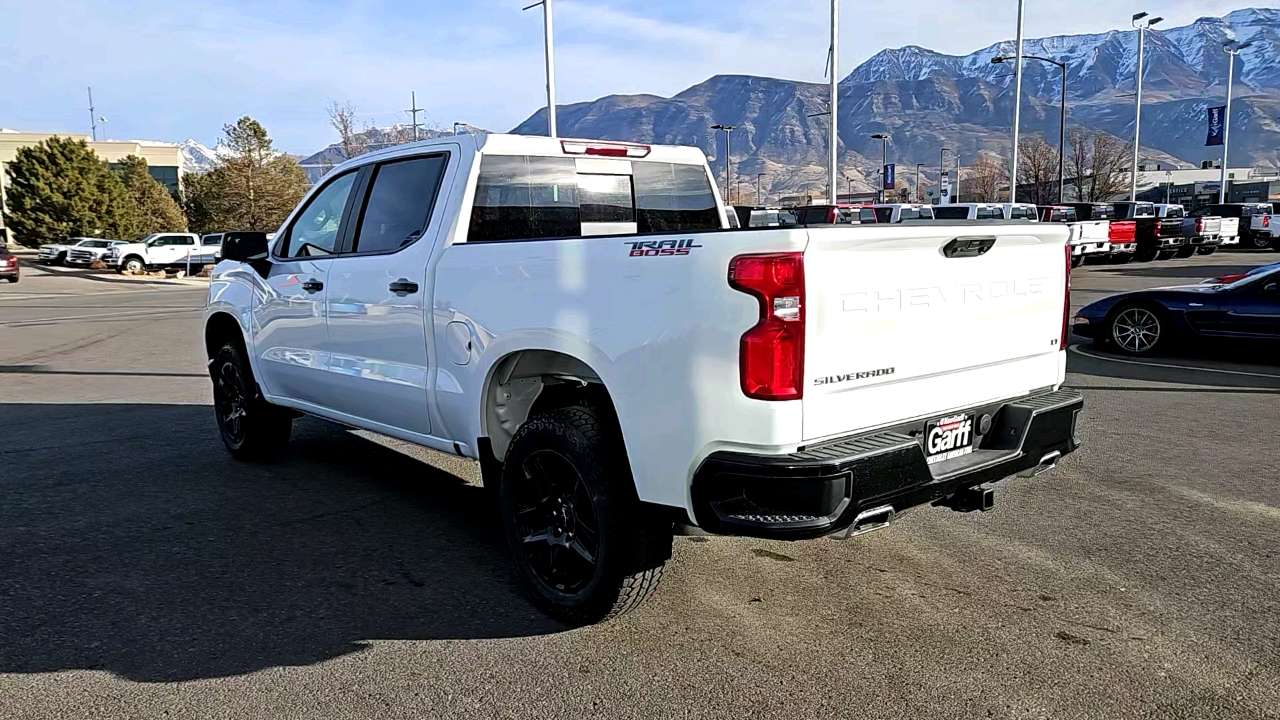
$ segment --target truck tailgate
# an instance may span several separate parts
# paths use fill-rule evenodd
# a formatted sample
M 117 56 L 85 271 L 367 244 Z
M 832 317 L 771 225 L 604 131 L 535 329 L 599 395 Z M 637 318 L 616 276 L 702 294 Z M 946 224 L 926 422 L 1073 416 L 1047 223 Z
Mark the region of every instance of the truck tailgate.
M 1105 220 L 1081 221 L 1069 224 L 1073 229 L 1070 240 L 1071 244 L 1079 244 L 1101 242 L 1107 242 L 1109 238 L 1109 221 Z
M 1069 228 L 1057 223 L 989 226 L 939 223 L 935 225 L 871 226 L 811 230 L 805 254 L 806 314 L 803 438 L 809 442 L 1022 395 L 1064 381 L 1065 361 L 1060 349 L 1070 254 L 1064 252 Z

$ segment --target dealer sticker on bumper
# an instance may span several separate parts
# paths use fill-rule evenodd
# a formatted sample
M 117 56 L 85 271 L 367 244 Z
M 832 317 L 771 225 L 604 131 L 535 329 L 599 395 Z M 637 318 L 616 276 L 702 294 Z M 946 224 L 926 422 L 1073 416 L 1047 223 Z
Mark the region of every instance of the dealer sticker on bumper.
M 924 441 L 927 463 L 934 464 L 972 453 L 974 436 L 973 430 L 974 422 L 974 414 L 959 414 L 930 421 L 926 424 Z

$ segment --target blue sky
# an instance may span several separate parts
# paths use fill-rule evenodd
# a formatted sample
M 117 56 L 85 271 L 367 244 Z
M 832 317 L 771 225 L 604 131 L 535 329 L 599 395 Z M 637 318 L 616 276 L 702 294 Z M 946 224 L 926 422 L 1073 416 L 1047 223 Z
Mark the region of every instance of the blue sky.
M 427 121 L 442 126 L 461 120 L 496 131 L 507 131 L 544 104 L 541 11 L 519 11 L 529 0 L 327 0 L 320 1 L 146 0 L 129 3 L 86 0 L 0 0 L 0 127 L 34 131 L 89 132 L 85 88 L 92 85 L 99 114 L 108 118 L 107 137 L 215 143 L 222 125 L 246 114 L 261 120 L 285 151 L 310 153 L 335 139 L 323 110 L 330 99 L 353 103 L 365 121 L 383 125 L 406 120 L 410 90 L 415 90 Z M 813 81 L 822 80 L 829 7 L 828 0 L 555 0 L 559 103 L 589 100 L 606 94 L 646 92 L 668 96 L 717 73 L 750 73 Z M 935 0 L 915 3 L 842 1 L 842 76 L 880 49 L 917 43 L 943 52 L 964 53 L 1014 35 L 1016 0 Z M 1028 0 L 1027 37 L 1128 27 L 1128 16 L 1142 8 L 1167 17 L 1167 27 L 1249 6 L 1272 6 L 1277 3 L 1206 0 L 1076 0 Z

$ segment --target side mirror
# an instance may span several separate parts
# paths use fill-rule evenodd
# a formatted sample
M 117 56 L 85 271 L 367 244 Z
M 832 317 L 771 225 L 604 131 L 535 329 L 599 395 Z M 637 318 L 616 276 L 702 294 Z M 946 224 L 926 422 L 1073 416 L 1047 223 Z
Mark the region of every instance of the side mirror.
M 267 260 L 269 252 L 269 243 L 266 233 L 246 231 L 227 232 L 223 238 L 221 255 L 222 259 L 243 262 Z

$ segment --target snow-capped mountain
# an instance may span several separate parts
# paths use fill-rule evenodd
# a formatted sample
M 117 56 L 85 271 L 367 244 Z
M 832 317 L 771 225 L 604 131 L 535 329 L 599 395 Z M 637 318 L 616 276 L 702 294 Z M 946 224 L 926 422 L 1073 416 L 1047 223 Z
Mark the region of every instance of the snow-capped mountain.
M 996 44 L 959 57 L 915 46 L 884 50 L 860 65 L 840 83 L 839 136 L 842 169 L 857 190 L 880 164 L 881 145 L 870 134 L 890 133 L 890 161 L 898 163 L 900 177 L 922 162 L 926 178 L 945 146 L 968 164 L 980 153 L 1008 156 L 1013 109 L 1012 63 L 992 64 L 992 57 L 1014 55 L 1013 41 Z M 746 179 L 765 172 L 770 194 L 824 188 L 827 119 L 825 85 L 751 76 L 721 74 L 668 98 L 651 95 L 614 95 L 557 109 L 561 133 L 575 137 L 698 145 L 723 172 L 724 139 L 709 126 L 719 123 L 735 125 L 731 145 L 735 171 Z M 1220 158 L 1220 148 L 1205 148 L 1205 106 L 1221 104 L 1228 65 L 1221 45 L 1228 40 L 1253 42 L 1237 60 L 1230 165 L 1280 165 L 1280 9 L 1243 9 L 1218 18 L 1206 17 L 1184 27 L 1154 30 L 1147 34 L 1142 123 L 1142 157 L 1152 163 L 1192 165 Z M 1121 138 L 1132 138 L 1136 30 L 1026 40 L 1023 53 L 1057 59 L 1067 64 L 1068 124 L 1106 131 Z M 1022 132 L 1058 142 L 1061 75 L 1057 66 L 1028 60 L 1024 69 Z M 546 128 L 545 112 L 539 111 L 512 131 L 540 135 Z
M 183 171 L 189 173 L 197 173 L 206 172 L 213 169 L 220 154 L 221 146 L 216 149 L 211 149 L 205 145 L 192 139 L 189 139 L 179 144 L 182 153 Z
M 1147 33 L 1145 86 L 1193 94 L 1226 82 L 1227 58 L 1221 47 L 1229 40 L 1253 43 L 1239 54 L 1237 81 L 1255 91 L 1280 89 L 1280 9 L 1253 8 L 1235 11 L 1222 17 L 1203 17 L 1189 25 L 1161 30 L 1159 25 Z M 1068 98 L 1086 99 L 1114 88 L 1132 88 L 1135 74 L 1138 30 L 1113 30 L 1106 33 L 1029 39 L 1024 42 L 1024 54 L 1052 58 L 1068 65 Z M 1004 41 L 963 56 L 947 55 L 916 46 L 884 50 L 867 60 L 845 78 L 844 84 L 925 79 L 931 77 L 978 78 L 1004 88 L 1012 82 L 1012 64 L 992 64 L 995 56 L 1011 57 L 1015 54 L 1014 41 Z M 1024 82 L 1031 81 L 1030 92 L 1058 93 L 1061 74 L 1053 65 L 1028 60 L 1024 73 Z

